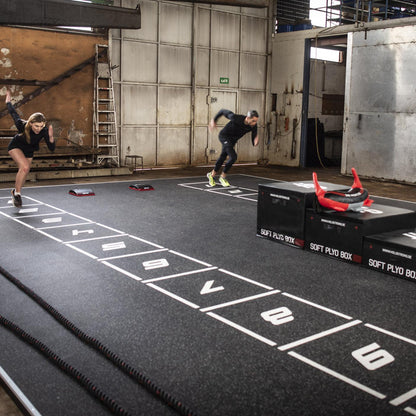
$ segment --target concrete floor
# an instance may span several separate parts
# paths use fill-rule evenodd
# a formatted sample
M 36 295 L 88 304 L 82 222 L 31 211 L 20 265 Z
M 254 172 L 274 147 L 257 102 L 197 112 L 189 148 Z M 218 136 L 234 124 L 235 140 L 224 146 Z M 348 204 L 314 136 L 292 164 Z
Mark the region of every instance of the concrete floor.
M 232 174 L 244 174 L 267 178 L 275 179 L 278 181 L 285 181 L 312 180 L 312 172 L 317 172 L 318 179 L 322 181 L 340 184 L 348 187 L 352 185 L 352 177 L 341 175 L 338 168 L 328 168 L 324 169 L 312 168 L 304 168 L 306 169 L 273 166 L 267 167 L 263 167 L 255 165 L 246 165 L 242 166 L 234 166 L 230 174 L 229 179 L 232 184 Z M 34 182 L 28 181 L 25 186 L 27 187 L 53 185 L 60 184 L 72 184 L 117 181 L 123 181 L 131 179 L 132 183 L 146 183 L 146 180 L 162 178 L 169 178 L 203 176 L 210 170 L 210 167 L 193 167 L 189 168 L 145 170 L 126 176 L 125 175 L 106 177 L 80 178 L 72 179 L 59 179 L 39 181 Z M 395 183 L 378 180 L 361 178 L 362 186 L 368 190 L 371 195 L 409 201 L 416 202 L 416 185 Z M 0 416 L 16 416 L 23 415 L 4 390 L 0 386 Z M 0 184 L 0 189 L 13 188 L 13 182 L 4 182 Z

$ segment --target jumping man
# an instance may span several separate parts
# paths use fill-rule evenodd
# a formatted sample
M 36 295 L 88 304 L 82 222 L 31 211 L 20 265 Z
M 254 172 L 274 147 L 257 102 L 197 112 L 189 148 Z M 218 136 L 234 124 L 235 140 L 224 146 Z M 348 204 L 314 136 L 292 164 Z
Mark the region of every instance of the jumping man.
M 222 144 L 222 151 L 217 161 L 213 170 L 207 174 L 210 186 L 216 186 L 215 178 L 222 166 L 228 155 L 228 160 L 224 167 L 219 179 L 222 186 L 227 187 L 230 185 L 226 178 L 227 173 L 237 159 L 237 155 L 234 149 L 235 145 L 239 139 L 249 132 L 252 134 L 252 142 L 253 146 L 257 146 L 259 141 L 257 133 L 257 123 L 259 116 L 257 110 L 249 110 L 246 116 L 242 115 L 238 115 L 226 109 L 221 109 L 209 123 L 209 130 L 212 131 L 216 126 L 216 122 L 222 115 L 230 120 L 219 133 L 219 139 Z
M 14 206 L 18 207 L 22 207 L 21 191 L 31 167 L 34 151 L 39 150 L 39 142 L 44 139 L 50 151 L 55 151 L 55 144 L 52 125 L 46 126 L 46 119 L 42 113 L 35 113 L 31 115 L 27 121 L 21 119 L 11 103 L 11 98 L 10 91 L 6 92 L 6 102 L 8 110 L 14 121 L 18 131 L 11 141 L 8 146 L 8 152 L 12 159 L 16 162 L 18 169 L 15 182 L 15 188 L 11 192 Z

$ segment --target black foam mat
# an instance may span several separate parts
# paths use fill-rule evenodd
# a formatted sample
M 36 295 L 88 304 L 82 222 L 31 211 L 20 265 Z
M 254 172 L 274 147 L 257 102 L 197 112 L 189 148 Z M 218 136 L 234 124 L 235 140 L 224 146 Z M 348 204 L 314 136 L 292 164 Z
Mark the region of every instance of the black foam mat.
M 0 226 L 7 239 L 2 239 L 0 266 L 19 279 L 84 331 L 97 339 L 199 415 L 393 415 L 407 414 L 405 407 L 416 408 L 415 397 L 397 406 L 388 402 L 414 388 L 416 383 L 411 364 L 415 356 L 416 327 L 411 324 L 415 310 L 415 285 L 381 273 L 275 243 L 256 236 L 256 201 L 239 198 L 240 193 L 223 194 L 206 190 L 204 177 L 151 181 L 154 192 L 130 192 L 128 182 L 89 184 L 96 196 L 76 198 L 68 194 L 71 185 L 24 189 L 23 204 L 50 210 L 20 214 L 10 205 L 0 209 Z M 5 279 L 0 278 L 0 313 L 31 333 L 88 376 L 133 415 L 168 415 L 176 412 L 150 394 L 54 320 L 30 298 Z M 76 383 L 9 331 L 0 327 L 0 365 L 14 380 L 42 415 L 102 415 L 110 413 Z M 395 361 L 370 372 L 350 352 L 374 343 L 394 357 Z M 231 174 L 230 182 L 238 188 L 253 190 L 266 179 Z M 293 316 L 293 321 L 275 325 L 270 320 Z M 323 332 L 344 326 L 326 337 Z M 61 223 L 39 219 L 61 218 Z M 0 191 L 0 200 L 8 196 L 7 191 Z M 323 333 L 314 340 L 307 338 Z M 376 398 L 374 391 L 385 396 Z

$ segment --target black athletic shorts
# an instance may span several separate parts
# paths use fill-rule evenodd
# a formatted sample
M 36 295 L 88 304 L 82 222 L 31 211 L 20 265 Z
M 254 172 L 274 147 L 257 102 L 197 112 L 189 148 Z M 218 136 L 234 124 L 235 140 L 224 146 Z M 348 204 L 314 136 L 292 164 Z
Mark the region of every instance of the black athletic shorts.
M 17 135 L 10 141 L 10 142 L 8 146 L 8 151 L 17 148 L 21 150 L 26 158 L 33 158 L 34 154 L 34 150 L 32 145 L 28 144 L 21 136 Z

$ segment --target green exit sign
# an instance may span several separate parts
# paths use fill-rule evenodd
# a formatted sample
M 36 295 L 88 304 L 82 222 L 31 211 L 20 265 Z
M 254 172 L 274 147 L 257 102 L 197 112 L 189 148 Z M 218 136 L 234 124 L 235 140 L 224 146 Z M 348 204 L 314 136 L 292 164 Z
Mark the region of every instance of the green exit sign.
M 220 77 L 220 84 L 229 84 L 229 78 L 227 77 Z

